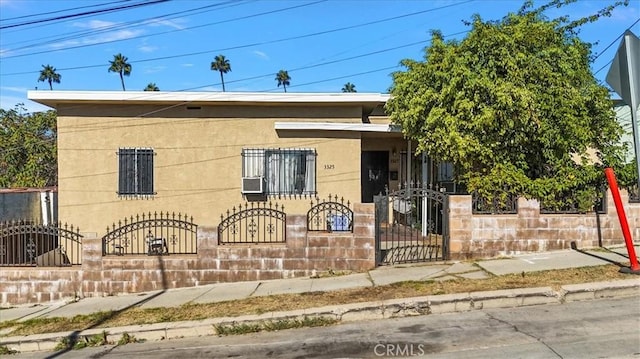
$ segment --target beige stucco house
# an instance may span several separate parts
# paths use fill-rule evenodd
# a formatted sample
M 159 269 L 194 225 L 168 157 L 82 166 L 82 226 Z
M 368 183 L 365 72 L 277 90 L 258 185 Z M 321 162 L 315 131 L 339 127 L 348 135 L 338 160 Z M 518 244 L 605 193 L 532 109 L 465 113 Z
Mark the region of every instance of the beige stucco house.
M 389 95 L 376 93 L 259 93 L 174 92 L 30 91 L 27 98 L 56 109 L 58 113 L 59 218 L 81 226 L 82 232 L 102 235 L 107 225 L 136 213 L 161 210 L 189 213 L 199 225 L 216 226 L 224 212 L 245 201 L 272 201 L 283 205 L 288 213 L 306 213 L 311 198 L 337 195 L 352 203 L 371 203 L 374 195 L 409 179 L 420 179 L 424 174 L 419 163 L 412 162 L 412 144 L 404 139 L 398 128 L 391 126 L 382 109 Z

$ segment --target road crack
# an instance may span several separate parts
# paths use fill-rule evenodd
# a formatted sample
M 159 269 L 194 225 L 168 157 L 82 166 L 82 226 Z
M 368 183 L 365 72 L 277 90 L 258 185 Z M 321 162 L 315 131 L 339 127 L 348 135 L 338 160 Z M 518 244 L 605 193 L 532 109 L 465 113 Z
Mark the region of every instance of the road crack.
M 509 322 L 496 317 L 490 313 L 486 312 L 484 312 L 489 318 L 503 324 L 505 324 L 513 328 L 515 332 L 521 333 L 531 338 L 532 338 L 541 343 L 557 356 L 558 358 L 563 359 L 563 357 L 548 344 L 543 340 L 532 334 L 526 332 L 519 329 L 518 326 Z

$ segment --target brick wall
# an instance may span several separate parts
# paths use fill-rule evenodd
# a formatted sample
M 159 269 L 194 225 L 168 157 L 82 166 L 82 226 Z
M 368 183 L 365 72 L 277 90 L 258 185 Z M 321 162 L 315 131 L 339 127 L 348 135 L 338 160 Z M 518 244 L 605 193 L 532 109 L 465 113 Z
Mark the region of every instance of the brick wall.
M 450 219 L 450 251 L 452 259 L 485 258 L 529 252 L 545 251 L 571 248 L 571 242 L 575 242 L 578 248 L 595 247 L 601 245 L 606 246 L 624 244 L 624 240 L 613 200 L 610 192 L 607 192 L 607 214 L 588 213 L 584 214 L 540 214 L 540 207 L 537 200 L 528 200 L 521 197 L 518 201 L 518 214 L 489 215 L 472 213 L 472 200 L 470 195 L 457 195 L 449 197 Z M 640 239 L 640 203 L 629 203 L 627 193 L 622 190 L 621 195 L 632 236 L 636 240 Z
M 306 216 L 296 215 L 287 216 L 287 243 L 267 244 L 236 244 L 218 245 L 217 228 L 198 228 L 198 255 L 143 256 L 102 256 L 101 238 L 83 238 L 83 265 L 67 268 L 1 268 L 0 273 L 0 289 L 2 305 L 48 302 L 79 297 L 114 295 L 183 287 L 190 287 L 221 282 L 250 281 L 309 276 L 330 270 L 360 272 L 375 268 L 374 209 L 373 204 L 354 204 L 354 233 L 334 232 L 307 232 Z

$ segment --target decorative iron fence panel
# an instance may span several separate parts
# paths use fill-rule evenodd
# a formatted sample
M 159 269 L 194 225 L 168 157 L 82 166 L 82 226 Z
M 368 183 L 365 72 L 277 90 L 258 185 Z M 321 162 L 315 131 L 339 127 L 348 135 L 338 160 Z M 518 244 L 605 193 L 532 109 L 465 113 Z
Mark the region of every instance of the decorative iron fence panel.
M 25 266 L 56 267 L 78 265 L 82 263 L 82 236 L 79 232 L 79 228 L 72 225 L 58 223 L 44 224 L 26 220 L 0 221 L 0 266 Z
M 446 193 L 420 187 L 409 187 L 383 195 L 374 197 L 376 212 L 375 216 L 376 230 L 376 257 L 378 265 L 445 260 L 449 255 L 449 218 L 448 197 Z
M 503 201 L 496 197 L 494 200 L 490 201 L 485 198 L 474 192 L 472 195 L 472 214 L 518 214 L 518 209 L 517 205 L 518 201 L 518 196 L 507 196 Z
M 181 213 L 176 214 L 167 212 L 150 213 L 128 217 L 107 228 L 107 233 L 102 239 L 103 255 L 142 255 L 197 254 L 197 225 L 193 222 L 193 218 Z
M 286 214 L 284 211 L 284 206 L 262 203 L 264 204 L 251 202 L 250 204 L 240 205 L 226 212 L 226 217 L 221 214 L 221 222 L 218 227 L 218 238 L 219 244 L 250 243 L 282 243 L 286 242 Z
M 353 232 L 353 211 L 349 208 L 350 202 L 345 203 L 343 198 L 338 199 L 337 195 L 333 197 L 329 194 L 328 201 L 324 200 L 316 199 L 315 205 L 313 199 L 311 202 L 311 208 L 307 213 L 307 227 L 309 231 L 349 232 Z
M 578 200 L 574 198 L 574 201 L 565 203 L 559 206 L 547 205 L 544 200 L 540 200 L 540 214 L 583 214 L 591 212 L 595 212 L 599 214 L 606 214 L 607 212 L 606 202 L 607 194 L 607 189 L 605 188 L 600 191 L 601 195 L 593 201 L 593 206 L 587 210 L 580 210 Z M 573 198 L 571 193 L 557 197 L 559 198 Z

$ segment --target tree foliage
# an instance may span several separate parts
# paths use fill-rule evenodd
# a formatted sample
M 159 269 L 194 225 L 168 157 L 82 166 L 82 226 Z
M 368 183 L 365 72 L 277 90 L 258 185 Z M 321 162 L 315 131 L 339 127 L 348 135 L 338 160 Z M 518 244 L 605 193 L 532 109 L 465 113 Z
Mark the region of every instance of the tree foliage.
M 291 78 L 286 70 L 280 70 L 276 75 L 277 86 L 280 87 L 282 84 L 285 93 L 286 91 L 287 93 L 286 87 L 290 85 L 290 82 Z
M 226 59 L 224 55 L 217 55 L 211 63 L 210 67 L 212 71 L 218 71 L 220 74 L 223 92 L 225 92 L 224 74 L 231 71 L 231 67 L 230 63 L 228 59 Z
M 154 83 L 150 83 L 142 90 L 145 91 L 160 91 L 159 87 Z
M 108 68 L 108 72 L 113 72 L 118 73 L 120 78 L 123 91 L 125 91 L 125 85 L 123 76 L 128 76 L 131 74 L 132 68 L 128 61 L 128 58 L 120 53 L 113 55 L 113 59 L 110 63 L 110 67 Z
M 26 113 L 26 110 L 22 104 L 18 104 L 11 110 L 0 109 L 0 188 L 25 187 L 40 187 L 57 185 L 57 147 L 56 112 L 52 110 L 45 112 Z
M 346 83 L 345 83 L 341 90 L 344 93 L 353 93 L 357 92 L 356 87 L 355 85 L 349 82 L 348 82 Z
M 390 99 L 386 106 L 393 122 L 401 125 L 406 136 L 418 142 L 418 149 L 439 160 L 453 162 L 457 173 L 457 181 L 465 183 L 470 192 L 474 191 L 491 200 L 516 195 L 540 199 L 548 206 L 560 207 L 568 201 L 575 201 L 584 209 L 592 204 L 605 180 L 602 170 L 602 164 L 620 168 L 623 149 L 618 145 L 622 129 L 616 121 L 612 103 L 606 88 L 598 84 L 590 69 L 590 45 L 578 39 L 576 27 L 590 20 L 568 22 L 566 18 L 547 20 L 541 12 L 550 6 L 559 6 L 572 1 L 555 1 L 537 9 L 531 9 L 531 2 L 527 2 L 517 14 L 510 14 L 498 21 L 484 21 L 476 14 L 470 23 L 472 29 L 462 41 L 445 41 L 439 31 L 432 31 L 431 46 L 425 50 L 425 61 L 403 60 L 406 71 L 394 73 Z M 608 15 L 605 10 L 593 19 Z
M 54 82 L 59 84 L 61 80 L 61 75 L 56 71 L 55 67 L 54 67 L 50 65 L 42 65 L 42 69 L 43 68 L 40 72 L 39 79 L 38 77 L 38 82 L 46 82 L 50 85 L 50 90 L 52 90 L 52 83 L 55 83 Z

